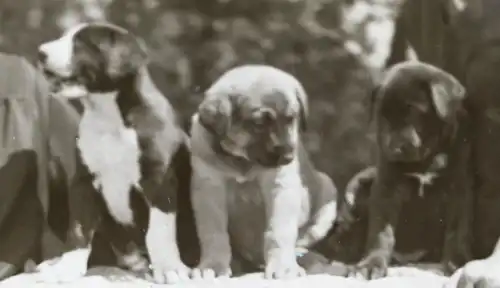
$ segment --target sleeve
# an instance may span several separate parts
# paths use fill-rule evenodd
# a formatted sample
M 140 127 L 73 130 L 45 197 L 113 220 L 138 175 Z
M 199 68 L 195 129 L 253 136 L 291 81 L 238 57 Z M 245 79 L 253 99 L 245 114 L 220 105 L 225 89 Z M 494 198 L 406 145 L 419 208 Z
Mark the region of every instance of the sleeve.
M 60 239 L 71 242 L 68 236 L 73 237 L 74 224 L 80 222 L 83 214 L 92 214 L 93 202 L 79 194 L 87 194 L 74 183 L 78 182 L 76 141 L 80 116 L 71 103 L 65 99 L 51 96 L 48 83 L 41 73 L 27 62 L 27 69 L 30 73 L 34 84 L 34 92 L 38 109 L 38 128 L 40 132 L 39 171 L 43 171 L 40 175 L 40 182 L 39 196 L 43 206 L 49 227 Z
M 41 133 L 42 142 L 40 149 L 47 154 L 43 156 L 46 167 L 42 171 L 47 170 L 47 174 L 50 174 L 50 164 L 54 161 L 58 162 L 64 171 L 67 183 L 69 184 L 75 173 L 76 143 L 76 139 L 79 120 L 79 116 L 75 109 L 64 99 L 53 97 L 50 96 L 49 86 L 43 75 L 28 62 L 24 60 L 26 68 L 34 85 L 34 93 L 38 108 L 38 128 Z
M 26 59 L 20 57 L 20 66 L 23 68 L 24 76 L 18 79 L 23 79 L 24 83 L 23 95 L 26 95 L 26 101 L 29 101 L 33 106 L 32 110 L 36 123 L 32 124 L 36 127 L 33 132 L 33 145 L 37 155 L 38 176 L 37 185 L 37 193 L 43 209 L 45 217 L 47 216 L 49 207 L 49 193 L 47 183 L 47 179 L 48 147 L 47 136 L 49 132 L 48 121 L 47 98 L 48 100 L 48 87 L 42 75 L 37 71 L 33 65 L 29 63 Z
M 90 240 L 90 236 L 97 222 L 99 215 L 91 180 L 89 180 L 88 172 L 81 163 L 76 145 L 80 115 L 72 104 L 64 98 L 50 97 L 48 110 L 49 124 L 49 149 L 50 153 L 49 166 L 50 203 L 49 224 L 55 233 L 69 245 L 73 247 L 85 247 Z

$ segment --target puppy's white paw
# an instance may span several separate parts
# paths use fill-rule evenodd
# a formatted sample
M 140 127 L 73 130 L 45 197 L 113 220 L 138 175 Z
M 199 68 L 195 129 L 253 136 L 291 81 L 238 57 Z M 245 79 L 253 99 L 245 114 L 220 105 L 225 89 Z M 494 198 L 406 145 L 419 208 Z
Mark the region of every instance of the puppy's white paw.
M 482 287 L 500 287 L 500 275 L 498 272 L 500 268 L 500 264 L 499 259 L 484 259 L 472 261 L 466 264 L 463 269 L 460 277 L 458 281 L 457 288 Z
M 151 270 L 152 270 L 153 281 L 160 284 L 175 284 L 181 282 L 186 281 L 190 279 L 189 274 L 190 276 L 190 268 L 182 263 L 170 263 L 169 261 L 165 261 L 161 263 L 152 264 Z
M 229 278 L 232 274 L 232 272 L 229 264 L 223 263 L 225 261 L 218 261 L 214 259 L 214 260 L 205 261 L 200 264 L 197 268 L 193 269 L 192 274 L 191 273 L 193 279 L 202 280 L 200 279 L 207 280 L 212 280 L 216 278 Z
M 280 257 L 274 257 L 266 264 L 265 273 L 265 277 L 269 279 L 287 279 L 305 276 L 306 274 L 305 270 L 298 264 L 295 258 L 288 258 L 284 259 Z

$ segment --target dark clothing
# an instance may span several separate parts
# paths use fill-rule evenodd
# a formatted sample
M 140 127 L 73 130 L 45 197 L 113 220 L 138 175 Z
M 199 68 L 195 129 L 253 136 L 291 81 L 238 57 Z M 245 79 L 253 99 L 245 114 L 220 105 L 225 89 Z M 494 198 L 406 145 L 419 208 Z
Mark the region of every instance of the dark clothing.
M 49 186 L 59 191 L 68 191 L 68 184 L 75 173 L 75 139 L 79 117 L 75 110 L 64 100 L 50 97 L 44 78 L 25 60 L 16 56 L 0 54 L 0 206 L 0 279 L 7 277 L 23 268 L 27 260 L 31 259 L 37 263 L 43 259 L 56 253 L 54 238 L 47 224 L 50 198 Z M 57 169 L 50 170 L 51 163 L 61 168 L 64 173 L 57 173 Z M 49 207 L 57 214 L 65 210 L 60 207 Z M 60 215 L 60 221 L 67 221 L 68 215 Z M 67 229 L 66 225 L 58 225 L 60 230 Z M 62 175 L 67 179 L 56 179 Z M 62 197 L 67 199 L 68 195 Z
M 498 18 L 489 11 L 495 11 L 497 1 L 483 1 L 485 13 L 475 20 L 464 14 L 453 15 L 442 5 L 442 1 L 428 0 L 406 1 L 397 23 L 391 58 L 388 64 L 393 64 L 403 60 L 405 45 L 410 44 L 414 48 L 421 61 L 428 62 L 442 68 L 459 79 L 466 88 L 467 92 L 466 107 L 471 117 L 472 127 L 470 133 L 472 153 L 472 160 L 469 164 L 473 178 L 473 216 L 470 221 L 473 228 L 471 246 L 472 258 L 483 258 L 490 255 L 500 236 L 500 209 L 498 209 L 500 201 L 500 180 L 498 173 L 500 166 L 500 100 L 498 94 L 500 79 L 499 74 L 500 60 L 500 34 Z

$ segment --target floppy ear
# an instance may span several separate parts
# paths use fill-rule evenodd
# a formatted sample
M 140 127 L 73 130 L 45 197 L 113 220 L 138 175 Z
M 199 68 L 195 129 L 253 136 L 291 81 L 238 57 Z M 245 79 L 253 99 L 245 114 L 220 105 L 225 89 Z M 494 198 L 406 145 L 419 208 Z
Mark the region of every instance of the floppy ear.
M 431 95 L 436 111 L 441 118 L 448 121 L 454 121 L 456 114 L 462 107 L 462 102 L 465 97 L 465 88 L 457 79 L 450 74 L 436 67 L 432 67 L 432 78 L 430 81 Z
M 119 78 L 135 72 L 147 61 L 145 45 L 133 35 L 128 33 L 126 34 L 116 34 L 107 52 L 107 57 L 108 61 L 107 70 L 108 75 L 112 78 Z
M 219 136 L 222 136 L 226 134 L 231 124 L 231 119 L 233 110 L 232 107 L 231 99 L 229 95 L 209 95 L 211 96 L 206 96 L 205 100 L 201 103 L 198 109 L 199 120 L 201 125 L 211 132 Z
M 300 126 L 303 131 L 307 130 L 308 124 L 308 102 L 307 95 L 303 86 L 299 83 L 298 82 L 298 86 L 295 92 L 297 98 L 301 107 L 300 112 Z

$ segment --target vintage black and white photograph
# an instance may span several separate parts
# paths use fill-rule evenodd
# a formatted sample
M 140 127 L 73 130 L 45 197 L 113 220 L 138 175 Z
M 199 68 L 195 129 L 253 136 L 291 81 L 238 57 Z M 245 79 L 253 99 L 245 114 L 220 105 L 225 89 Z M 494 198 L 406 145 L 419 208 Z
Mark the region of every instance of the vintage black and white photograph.
M 1 0 L 0 5 L 0 288 L 59 287 L 280 288 L 284 287 L 353 288 L 500 288 L 500 1 L 494 0 Z

